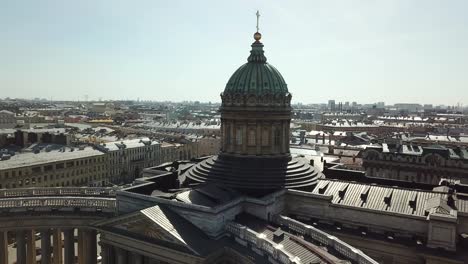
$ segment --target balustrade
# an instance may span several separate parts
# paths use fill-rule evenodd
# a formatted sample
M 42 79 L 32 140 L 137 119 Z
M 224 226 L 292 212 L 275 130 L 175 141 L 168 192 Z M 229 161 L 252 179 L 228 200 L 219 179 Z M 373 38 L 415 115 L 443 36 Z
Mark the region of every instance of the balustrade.
M 335 250 L 344 256 L 354 261 L 359 264 L 376 264 L 378 263 L 366 255 L 361 251 L 353 247 L 339 239 L 324 232 L 313 227 L 300 222 L 285 216 L 281 216 L 276 217 L 276 222 L 279 224 L 309 237 L 316 241 L 333 248 Z M 303 230 L 303 233 L 299 232 Z
M 4 198 L 0 199 L 0 209 L 28 208 L 49 207 L 58 209 L 61 208 L 92 208 L 98 210 L 109 210 L 114 211 L 116 207 L 116 202 L 115 198 L 84 197 L 76 197 L 72 198 L 68 197 L 67 198 L 63 197 L 23 197 L 21 198 Z
M 237 239 L 241 239 L 246 241 L 250 243 L 251 245 L 255 245 L 257 249 L 268 254 L 270 258 L 276 261 L 279 261 L 279 263 L 288 264 L 301 263 L 294 259 L 296 258 L 292 255 L 283 248 L 283 247 L 268 239 L 263 235 L 256 232 L 244 226 L 237 223 L 231 222 L 226 225 L 226 231 L 234 235 Z M 243 231 L 240 230 L 245 230 L 244 237 L 240 237 Z
M 15 197 L 38 196 L 67 196 L 71 195 L 76 196 L 115 196 L 116 192 L 119 188 L 99 187 L 40 187 L 36 188 L 28 188 L 6 189 L 0 189 L 0 198 Z

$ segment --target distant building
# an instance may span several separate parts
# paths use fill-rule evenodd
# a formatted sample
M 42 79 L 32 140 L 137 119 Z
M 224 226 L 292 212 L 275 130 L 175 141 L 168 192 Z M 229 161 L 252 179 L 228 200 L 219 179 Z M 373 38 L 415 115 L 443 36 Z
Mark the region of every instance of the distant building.
M 196 139 L 197 149 L 197 153 L 198 157 L 206 156 L 211 155 L 215 155 L 218 153 L 221 146 L 221 138 L 216 136 L 204 136 Z
M 350 109 L 350 105 L 349 101 L 347 101 L 344 103 L 343 110 L 349 110 Z
M 0 163 L 0 188 L 41 187 L 72 186 L 86 186 L 90 185 L 97 186 L 104 185 L 107 181 L 107 170 L 108 166 L 105 154 L 90 147 L 72 148 L 64 147 L 58 150 L 51 150 L 47 148 L 41 151 L 26 153 L 21 153 L 13 155 L 7 153 L 3 153 Z
M 16 125 L 16 121 L 15 114 L 12 112 L 5 110 L 1 110 L 0 113 L 0 129 L 3 128 L 14 128 Z
M 335 100 L 329 100 L 328 103 L 328 109 L 331 111 L 335 111 L 335 109 L 336 111 Z
M 220 136 L 220 125 L 221 125 L 220 121 L 205 122 L 197 121 L 192 122 L 170 121 L 160 121 L 147 123 L 138 126 L 144 128 L 154 130 L 160 132 L 173 132 L 185 134 L 192 134 L 211 136 L 213 135 Z
M 109 113 L 113 113 L 115 108 L 114 104 L 109 102 L 105 103 L 106 102 L 99 102 L 95 103 L 92 103 L 91 107 L 91 111 L 100 114 Z
M 192 142 L 189 142 L 185 144 L 177 143 L 162 142 L 161 145 L 161 153 L 160 162 L 162 163 L 171 162 L 175 160 L 189 160 L 195 157 L 197 157 L 197 144 Z
M 397 103 L 399 104 L 394 104 L 394 106 L 397 110 L 405 112 L 418 112 L 418 111 L 423 109 L 422 105 L 418 104 L 406 103 Z
M 51 144 L 68 145 L 72 142 L 73 136 L 66 132 L 65 128 L 42 128 L 38 129 L 22 129 L 18 130 L 12 129 L 0 129 L 0 147 L 10 145 L 15 145 L 22 148 L 27 147 L 33 144 L 40 143 Z
M 449 148 L 441 146 L 422 147 L 410 144 L 389 144 L 383 143 L 382 146 L 368 147 L 360 153 L 363 160 L 363 166 L 366 171 L 366 176 L 371 177 L 386 178 L 395 180 L 438 185 L 441 180 L 458 181 L 462 183 L 468 183 L 468 151 L 463 148 Z
M 159 165 L 160 163 L 161 145 L 158 141 L 153 141 L 148 138 L 141 139 L 136 139 L 114 142 L 104 143 L 95 147 L 107 154 L 109 180 L 113 183 L 117 184 L 124 183 L 131 183 L 136 178 L 140 177 L 142 172 L 143 168 Z

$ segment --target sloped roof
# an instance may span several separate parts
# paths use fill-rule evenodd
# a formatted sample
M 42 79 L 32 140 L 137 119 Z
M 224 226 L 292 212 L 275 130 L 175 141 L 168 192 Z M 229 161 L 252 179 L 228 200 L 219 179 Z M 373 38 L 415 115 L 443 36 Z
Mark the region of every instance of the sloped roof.
M 426 209 L 431 198 L 441 199 L 447 194 L 442 192 L 427 191 L 375 185 L 361 183 L 342 181 L 321 179 L 311 193 L 332 196 L 332 203 L 337 204 L 373 210 L 391 212 L 401 214 L 406 214 L 425 217 Z
M 108 219 L 96 224 L 99 227 L 105 231 L 119 233 L 128 236 L 132 236 L 143 241 L 158 244 L 183 252 L 199 256 L 209 256 L 215 254 L 225 248 L 229 248 L 248 258 L 253 260 L 253 263 L 269 263 L 252 251 L 236 243 L 231 239 L 224 237 L 216 240 L 209 237 L 201 230 L 169 208 L 162 205 L 156 205 L 151 207 L 132 213 Z

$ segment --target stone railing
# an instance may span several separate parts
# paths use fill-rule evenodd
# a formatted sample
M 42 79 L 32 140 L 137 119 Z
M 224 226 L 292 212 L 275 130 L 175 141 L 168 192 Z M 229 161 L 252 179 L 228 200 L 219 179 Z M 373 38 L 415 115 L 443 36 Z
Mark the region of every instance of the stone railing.
M 319 243 L 333 249 L 341 254 L 345 257 L 359 264 L 378 264 L 378 262 L 374 260 L 365 254 L 360 250 L 353 247 L 339 239 L 313 227 L 305 224 L 298 221 L 282 215 L 276 217 L 275 221 L 280 225 L 286 227 L 290 230 L 310 238 Z
M 117 204 L 115 198 L 89 197 L 23 197 L 19 198 L 0 198 L 0 211 L 20 211 L 24 210 L 33 211 L 46 211 L 74 209 L 79 209 L 82 211 L 99 211 L 109 213 L 115 213 Z
M 27 188 L 5 189 L 0 189 L 0 198 L 17 197 L 45 196 L 107 196 L 114 197 L 118 188 L 104 187 L 38 187 L 36 188 Z
M 240 224 L 233 222 L 231 222 L 226 225 L 226 231 L 233 235 L 236 241 L 243 246 L 252 245 L 252 250 L 259 254 L 263 255 L 266 254 L 271 263 L 294 264 L 300 264 L 301 262 L 299 258 L 291 254 L 284 249 L 282 245 L 274 242 L 267 238 L 264 234 L 260 234 Z

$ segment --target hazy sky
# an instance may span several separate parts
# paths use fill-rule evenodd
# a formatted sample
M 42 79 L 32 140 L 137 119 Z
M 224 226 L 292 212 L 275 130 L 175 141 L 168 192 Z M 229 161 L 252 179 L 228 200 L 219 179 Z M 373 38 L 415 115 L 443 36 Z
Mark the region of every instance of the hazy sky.
M 255 13 L 258 8 L 261 13 L 260 28 L 268 61 L 280 71 L 285 79 L 295 102 L 324 102 L 330 99 L 368 103 L 383 101 L 388 103 L 407 102 L 442 104 L 468 103 L 468 0 L 360 0 L 254 1 L 250 0 L 236 1 L 79 0 L 0 0 L 0 97 L 44 98 L 82 100 L 86 94 L 91 99 L 128 99 L 220 101 L 219 95 L 230 76 L 248 58 L 256 21 Z

